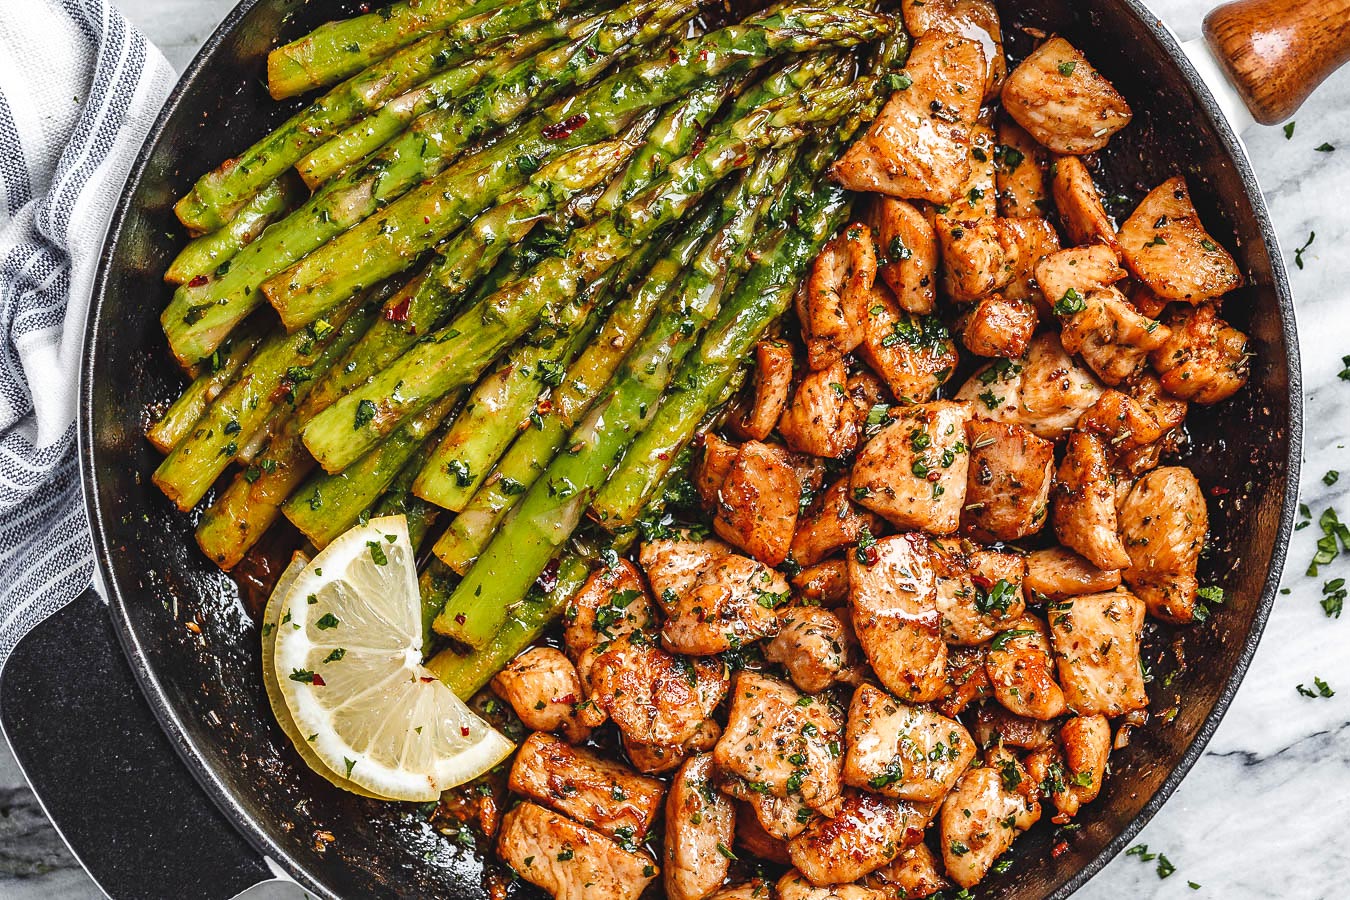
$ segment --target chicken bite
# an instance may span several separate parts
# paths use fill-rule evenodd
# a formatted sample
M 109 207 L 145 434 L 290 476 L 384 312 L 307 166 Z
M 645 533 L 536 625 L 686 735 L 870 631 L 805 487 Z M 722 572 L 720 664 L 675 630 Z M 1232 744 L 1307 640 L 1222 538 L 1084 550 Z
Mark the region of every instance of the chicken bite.
M 991 421 L 1011 422 L 1025 426 L 1040 437 L 1053 440 L 1070 434 L 1083 413 L 1094 404 L 1104 389 L 1091 371 L 1080 365 L 1065 352 L 1057 334 L 1045 333 L 1033 339 L 1025 357 L 1017 361 L 998 360 L 976 372 L 956 394 L 956 400 L 969 402 L 975 418 Z
M 1035 331 L 1039 317 L 1033 304 L 1022 300 L 1010 300 L 997 292 L 984 297 L 962 315 L 958 322 L 963 344 L 975 356 L 1017 358 L 1024 354 Z
M 901 311 L 885 289 L 876 289 L 873 294 L 865 325 L 864 341 L 859 353 L 872 369 L 883 378 L 894 396 L 902 402 L 926 402 L 946 381 L 958 363 L 956 346 L 941 319 L 934 315 L 919 316 Z
M 1017 715 L 1040 720 L 1055 719 L 1065 711 L 1065 695 L 1055 677 L 1055 665 L 1051 652 L 1051 645 L 1044 622 L 1029 613 L 1010 623 L 993 639 L 986 661 L 986 670 L 996 698 L 1004 707 Z
M 826 458 L 840 458 L 851 452 L 857 444 L 858 430 L 846 389 L 847 374 L 841 358 L 821 369 L 807 373 L 800 382 L 791 402 L 779 421 L 778 429 L 792 450 Z
M 779 340 L 767 339 L 756 343 L 751 395 L 748 406 L 735 418 L 733 425 L 740 434 L 747 438 L 762 441 L 772 433 L 790 398 L 793 373 L 793 354 L 790 345 Z
M 783 875 L 774 887 L 777 900 L 889 900 L 883 892 L 857 884 L 838 884 L 823 886 L 814 886 L 798 872 L 794 870 Z
M 862 340 L 864 318 L 877 272 L 878 259 L 871 229 L 866 225 L 854 222 L 825 244 L 813 263 L 806 281 L 805 310 L 802 322 L 809 366 L 814 370 L 826 368 L 854 349 Z
M 984 541 L 1014 541 L 1039 532 L 1048 520 L 1049 500 L 1055 469 L 1053 444 L 1018 424 L 972 420 L 966 424 L 970 456 L 965 501 L 961 514 L 961 532 Z
M 1072 435 L 1057 474 L 1051 517 L 1056 535 L 1062 544 L 1078 552 L 1096 566 L 1105 570 L 1123 569 L 1131 563 L 1118 531 L 1115 481 L 1103 441 L 1095 435 L 1079 431 Z
M 1122 576 L 1135 594 L 1145 601 L 1151 614 L 1168 621 L 1182 623 L 1195 621 L 1197 617 L 1196 593 L 1198 586 L 1196 570 L 1208 529 L 1208 513 L 1203 493 L 1193 473 L 1185 467 L 1171 466 L 1156 469 L 1140 478 L 1121 502 L 1119 510 L 1119 526 L 1129 561 Z
M 624 735 L 639 744 L 670 746 L 679 745 L 695 736 L 726 694 L 728 681 L 723 665 L 715 660 L 675 657 L 659 648 L 643 632 L 632 632 L 605 644 L 592 663 L 591 674 L 592 701 L 610 716 Z
M 835 608 L 847 602 L 848 596 L 848 577 L 846 560 L 840 557 L 835 557 L 805 568 L 797 575 L 792 578 L 791 583 L 798 599 L 804 604 Z
M 1127 276 L 1111 248 L 1099 244 L 1067 248 L 1044 256 L 1036 265 L 1035 276 L 1048 303 L 1059 313 L 1067 314 L 1073 311 L 1081 297 L 1089 291 L 1109 287 Z
M 633 631 L 653 630 L 657 624 L 646 583 L 636 565 L 621 557 L 612 565 L 601 567 L 591 574 L 581 589 L 569 603 L 563 613 L 564 643 L 570 656 L 584 676 L 583 655 L 597 645 Z
M 557 900 L 583 900 L 603 896 L 609 900 L 637 900 L 658 873 L 653 859 L 641 850 L 623 848 L 602 834 L 534 803 L 524 802 L 504 814 L 498 839 L 498 852 L 505 863 L 525 880 L 539 887 Z
M 971 415 L 971 405 L 963 402 L 937 401 L 891 410 L 892 421 L 863 447 L 856 459 L 851 479 L 854 500 L 903 529 L 921 529 L 934 534 L 950 534 L 957 530 L 964 501 L 969 463 L 965 424 Z
M 954 646 L 949 650 L 942 694 L 934 704 L 935 708 L 944 715 L 951 717 L 959 715 L 971 705 L 992 697 L 993 693 L 985 668 L 985 660 L 988 650 L 987 646 L 968 647 Z
M 1113 221 L 1104 208 L 1102 198 L 1086 165 L 1077 156 L 1060 156 L 1053 163 L 1052 193 L 1062 224 L 1071 243 L 1078 245 L 1102 244 L 1119 254 L 1120 247 Z
M 1001 94 L 1004 108 L 1034 139 L 1056 153 L 1080 155 L 1103 149 L 1114 135 L 1130 122 L 1132 115 L 1129 105 L 1109 81 L 1092 66 L 1083 54 L 1062 38 L 1055 37 L 1046 41 L 1013 70 L 1004 85 Z
M 888 900 L 922 900 L 950 887 L 951 883 L 943 874 L 936 858 L 926 844 L 918 843 L 905 849 L 890 863 L 866 877 L 865 884 L 881 891 Z
M 1035 277 L 1037 264 L 1047 256 L 1061 250 L 1058 233 L 1055 228 L 1047 219 L 1037 217 L 1025 216 L 1016 218 L 1006 218 L 1002 220 L 1005 233 L 1015 247 L 1015 262 L 1010 280 L 999 292 L 1007 302 L 1024 302 L 1031 305 L 1038 318 L 1053 311 Z
M 1176 309 L 1167 317 L 1168 335 L 1152 352 L 1148 359 L 1160 374 L 1161 386 L 1171 395 L 1202 404 L 1218 403 L 1236 394 L 1247 382 L 1250 372 L 1250 356 L 1247 336 L 1220 318 L 1214 304 L 1202 304 L 1192 309 Z
M 1059 730 L 1063 747 L 1064 771 L 1063 790 L 1053 793 L 1053 800 L 1058 810 L 1066 816 L 1074 816 L 1083 805 L 1095 799 L 1102 788 L 1111 747 L 1111 728 L 1104 715 L 1070 717 Z
M 920 38 L 932 31 L 961 35 L 979 42 L 983 50 L 987 68 L 983 98 L 987 101 L 996 97 L 1007 74 L 1007 65 L 1003 51 L 1000 22 L 996 7 L 991 0 L 902 0 L 901 9 L 906 31 L 914 38 Z
M 936 807 L 930 804 L 918 804 L 886 798 L 873 793 L 849 789 L 845 793 L 842 807 L 834 817 L 814 819 L 802 833 L 787 843 L 792 862 L 805 878 L 814 885 L 825 886 L 854 881 L 891 862 L 906 848 L 921 841 L 924 830 Z
M 880 681 L 894 695 L 911 702 L 928 702 L 946 693 L 947 646 L 941 637 L 941 618 L 937 608 L 935 575 L 927 539 L 919 533 L 889 536 L 849 554 L 850 609 L 857 638 Z
M 923 707 L 903 703 L 871 685 L 862 683 L 854 693 L 848 714 L 847 745 L 843 774 L 844 784 L 903 800 L 935 802 L 943 798 L 975 756 L 975 745 L 966 729 L 958 722 Z
M 982 549 L 968 541 L 934 540 L 930 546 L 937 582 L 937 600 L 944 642 L 960 646 L 974 646 L 989 640 L 1011 621 L 1020 618 L 1025 608 L 1021 587 L 1025 564 L 1017 554 Z
M 767 661 L 785 666 L 795 686 L 807 693 L 818 693 L 837 683 L 855 684 L 860 677 L 862 655 L 852 630 L 845 618 L 827 609 L 805 606 L 793 606 L 782 611 L 782 627 L 779 634 L 764 645 L 764 656 Z
M 841 548 L 856 543 L 864 532 L 875 533 L 878 529 L 879 517 L 851 501 L 850 477 L 844 476 L 834 483 L 822 494 L 815 509 L 799 523 L 791 543 L 791 556 L 799 565 L 812 566 Z
M 1122 254 L 1131 272 L 1159 298 L 1196 304 L 1222 295 L 1240 286 L 1243 280 L 1234 258 L 1205 229 L 1193 204 L 1185 180 L 1178 176 L 1165 181 L 1149 193 L 1121 227 L 1119 237 Z
M 1171 331 L 1156 321 L 1139 314 L 1123 295 L 1113 287 L 1088 291 L 1072 303 L 1058 304 L 1056 311 L 1062 313 L 1061 341 L 1066 351 L 1080 355 L 1101 380 L 1109 385 L 1118 385 L 1138 372 L 1145 364 L 1149 354 L 1165 344 Z
M 712 511 L 714 531 L 722 538 L 766 565 L 777 566 L 786 558 L 797 521 L 801 483 L 784 448 L 751 440 L 736 448 L 712 438 L 705 442 L 704 454 L 696 480 L 708 508 Z M 735 453 L 728 460 L 727 453 L 729 447 Z
M 662 774 L 678 768 L 690 755 L 712 749 L 721 734 L 721 726 L 714 718 L 707 718 L 696 727 L 693 735 L 677 745 L 644 744 L 636 742 L 621 732 L 620 737 L 625 752 L 634 768 L 645 774 Z
M 1008 850 L 1030 816 L 1030 802 L 1018 789 L 1018 778 L 1010 788 L 999 770 L 991 765 L 968 769 L 943 803 L 940 820 L 941 846 L 945 869 L 950 878 L 963 888 L 972 887 L 982 880 L 999 856 Z
M 930 220 L 911 204 L 894 198 L 878 195 L 873 199 L 869 220 L 876 241 L 879 277 L 891 290 L 901 310 L 918 315 L 933 313 L 936 301 L 938 250 L 937 238 Z
M 735 809 L 732 800 L 713 787 L 713 759 L 711 754 L 700 754 L 687 760 L 672 780 L 666 806 L 663 863 L 663 874 L 666 896 L 672 900 L 703 900 L 716 892 L 729 875 L 735 820 Z
M 540 646 L 526 650 L 493 677 L 491 684 L 493 691 L 511 706 L 522 723 L 531 730 L 544 732 L 561 731 L 573 744 L 585 741 L 591 729 L 578 720 L 577 709 L 584 698 L 581 682 L 576 668 L 562 652 L 552 647 Z
M 1141 665 L 1140 646 L 1145 610 L 1144 602 L 1124 589 L 1075 597 L 1052 604 L 1048 612 L 1052 640 L 1060 679 L 1068 709 L 1080 716 L 1101 715 L 1115 717 L 1148 706 Z
M 1121 574 L 1119 570 L 1102 570 L 1080 555 L 1065 547 L 1054 547 L 1034 551 L 1026 556 L 1026 575 L 1024 588 L 1053 602 L 1080 595 L 1097 593 L 1113 589 L 1121 584 Z
M 1032 217 L 1044 217 L 1052 210 L 1051 195 L 1047 176 L 1051 154 L 1010 117 L 1000 117 L 997 129 L 998 144 L 995 153 L 999 214 L 1009 218 Z

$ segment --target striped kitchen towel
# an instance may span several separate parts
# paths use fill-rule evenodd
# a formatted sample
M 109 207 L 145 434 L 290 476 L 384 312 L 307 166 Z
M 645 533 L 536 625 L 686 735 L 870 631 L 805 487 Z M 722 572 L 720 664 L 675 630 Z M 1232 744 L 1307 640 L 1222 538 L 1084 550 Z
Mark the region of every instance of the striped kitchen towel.
M 91 541 L 78 479 L 75 420 L 82 336 L 102 241 L 129 168 L 174 81 L 174 73 L 160 53 L 105 0 L 0 0 L 0 599 L 0 666 L 25 632 L 85 590 L 93 575 Z

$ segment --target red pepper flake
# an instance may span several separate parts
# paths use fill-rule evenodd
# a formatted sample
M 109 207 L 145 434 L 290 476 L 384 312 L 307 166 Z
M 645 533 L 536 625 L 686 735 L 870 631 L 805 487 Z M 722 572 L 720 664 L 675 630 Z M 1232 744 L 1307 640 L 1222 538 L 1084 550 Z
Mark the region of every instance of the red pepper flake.
M 700 61 L 705 62 L 708 60 L 709 56 L 708 50 L 704 49 L 699 51 L 699 55 Z
M 391 307 L 386 307 L 383 314 L 384 318 L 391 322 L 402 323 L 407 321 L 410 309 L 411 296 L 405 296 L 399 303 Z
M 556 698 L 551 702 L 570 705 L 576 703 L 576 695 L 572 692 Z
M 668 452 L 663 451 L 657 454 L 658 458 L 663 461 L 667 461 L 671 458 Z
M 462 737 L 468 737 L 470 734 L 470 730 L 469 726 L 461 726 L 460 730 Z
M 1211 488 L 1210 492 L 1212 496 L 1222 496 L 1227 495 L 1230 491 L 1230 489 L 1226 487 L 1216 485 Z
M 419 676 L 419 681 L 423 683 L 433 683 L 436 679 L 432 676 Z
M 588 121 L 588 117 L 584 114 L 576 114 L 562 121 L 543 129 L 542 136 L 549 140 L 560 140 L 568 138 Z
M 987 577 L 979 574 L 973 574 L 971 577 L 973 583 L 982 590 L 988 591 L 993 588 L 994 582 Z
M 556 587 L 558 583 L 558 577 L 559 563 L 557 559 L 552 559 L 545 567 L 538 577 L 536 583 L 540 590 L 546 593 L 551 593 Z
M 937 471 L 930 471 L 926 476 L 926 480 L 933 483 L 937 482 L 941 477 L 941 472 Z
M 865 564 L 869 566 L 874 565 L 878 560 L 878 552 L 874 546 L 869 546 L 864 548 L 860 548 L 860 551 L 863 555 L 865 559 Z
M 1067 841 L 1062 840 L 1053 845 L 1051 852 L 1052 858 L 1057 859 L 1070 849 Z
M 315 673 L 312 677 L 311 684 L 314 686 L 326 686 L 325 682 L 321 675 Z
M 424 224 L 428 224 L 430 223 L 430 219 L 429 215 L 424 215 Z
M 697 158 L 706 145 L 706 137 L 701 131 L 696 138 L 691 148 L 691 156 Z
M 209 280 L 205 274 L 199 274 L 188 282 L 187 286 L 190 288 L 195 288 L 203 286 L 207 284 Z
M 455 615 L 455 622 L 461 625 L 465 624 L 467 620 L 465 615 L 462 613 Z

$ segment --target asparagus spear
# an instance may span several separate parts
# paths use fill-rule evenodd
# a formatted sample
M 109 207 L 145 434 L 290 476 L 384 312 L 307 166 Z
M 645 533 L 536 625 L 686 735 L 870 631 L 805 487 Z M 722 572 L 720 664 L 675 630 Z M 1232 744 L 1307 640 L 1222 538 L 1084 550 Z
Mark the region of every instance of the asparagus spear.
M 495 98 L 518 99 L 530 85 L 545 84 L 553 92 L 575 82 L 575 73 L 599 74 L 594 70 L 636 48 L 621 44 L 611 49 L 610 39 L 635 31 L 650 42 L 661 34 L 651 35 L 635 22 L 622 22 L 611 28 L 592 28 L 588 37 L 572 42 L 577 59 L 549 53 L 527 65 L 516 83 L 497 85 L 486 100 L 469 107 L 460 104 L 422 116 L 411 131 L 350 172 L 340 176 L 239 254 L 228 273 L 196 288 L 180 287 L 161 318 L 172 350 L 181 359 L 194 360 L 209 353 L 238 321 L 261 302 L 260 283 L 362 220 L 415 185 L 445 169 L 482 123 L 484 128 L 498 111 Z M 443 208 L 463 214 L 457 221 L 459 225 L 495 201 L 497 196 L 518 186 L 543 162 L 560 152 L 614 136 L 627 126 L 632 116 L 610 129 L 587 129 L 584 140 L 549 141 L 538 136 L 539 127 L 524 129 L 535 137 L 533 143 L 517 134 L 461 161 L 453 170 L 458 178 L 430 193 L 438 178 L 396 205 L 405 218 L 390 218 L 389 209 L 374 219 L 377 233 L 408 229 L 425 233 Z M 493 161 L 511 171 L 508 179 L 485 177 L 484 164 Z M 528 150 L 542 141 L 549 152 Z M 292 330 L 299 325 L 283 318 Z M 649 4 L 661 0 L 632 0 Z
M 294 334 L 277 332 L 264 339 L 234 382 L 212 402 L 194 428 L 168 454 L 152 476 L 155 483 L 184 511 L 191 510 L 233 459 L 240 447 L 266 420 L 279 403 L 298 405 L 312 385 L 312 371 L 322 371 L 363 332 L 374 313 L 374 307 L 365 309 L 363 296 L 349 301 L 331 319 Z
M 669 295 L 604 394 L 567 438 L 568 451 L 553 458 L 470 568 L 435 621 L 435 630 L 473 647 L 482 647 L 500 626 L 507 611 L 576 528 L 583 513 L 625 446 L 644 426 L 681 358 L 695 345 L 699 331 L 716 312 L 727 280 L 743 260 L 760 214 L 768 201 L 774 181 L 785 173 L 790 154 L 770 154 L 758 160 L 730 200 L 737 212 L 705 245 L 681 286 Z
M 207 360 L 197 376 L 171 405 L 162 417 L 147 430 L 147 439 L 162 453 L 168 453 L 191 431 L 211 402 L 229 386 L 264 335 L 264 329 L 260 320 L 254 319 L 241 328 Z
M 503 198 L 501 204 L 483 215 L 453 239 L 424 275 L 412 280 L 386 302 L 380 315 L 356 344 L 317 381 L 303 403 L 272 438 L 262 458 L 241 472 L 202 517 L 195 536 L 204 553 L 225 570 L 233 567 L 276 519 L 282 503 L 305 480 L 315 465 L 300 440 L 300 427 L 350 389 L 380 370 L 437 325 L 510 246 L 523 239 L 536 222 L 552 208 L 600 183 L 613 169 L 616 148 L 621 151 L 641 134 L 636 131 L 621 141 L 584 147 L 560 157 L 538 172 L 529 184 Z
M 306 446 L 326 470 L 336 472 L 406 419 L 449 390 L 474 380 L 497 355 L 534 325 L 545 306 L 566 303 L 582 285 L 595 278 L 632 251 L 665 223 L 678 220 L 709 188 L 727 174 L 748 164 L 756 150 L 799 138 L 801 124 L 837 117 L 850 103 L 847 89 L 840 88 L 802 96 L 788 97 L 733 122 L 698 154 L 678 160 L 664 179 L 633 200 L 622 215 L 601 219 L 575 233 L 563 257 L 544 261 L 526 277 L 508 285 L 485 301 L 485 309 L 469 308 L 430 339 L 413 348 L 389 368 L 315 418 L 304 430 Z M 356 416 L 359 409 L 372 411 L 369 415 Z
M 268 88 L 274 99 L 282 99 L 335 82 L 370 65 L 421 36 L 445 29 L 467 17 L 490 11 L 501 4 L 500 0 L 406 0 L 362 16 L 326 23 L 304 37 L 276 48 L 268 54 Z
M 241 208 L 232 220 L 218 230 L 200 236 L 189 242 L 178 255 L 164 274 L 164 281 L 176 285 L 191 282 L 195 278 L 209 276 L 255 238 L 271 223 L 285 214 L 300 202 L 302 194 L 292 178 L 282 177 L 265 186 Z
M 174 207 L 180 221 L 194 233 L 214 230 L 233 217 L 239 206 L 304 156 L 350 123 L 436 73 L 457 68 L 464 74 L 459 79 L 459 91 L 471 87 L 490 60 L 497 41 L 532 23 L 554 21 L 563 0 L 526 0 L 457 22 L 448 29 L 428 37 L 357 74 L 303 108 L 283 124 L 239 155 L 198 179 L 193 189 Z M 461 63 L 485 51 L 473 65 L 460 67 Z

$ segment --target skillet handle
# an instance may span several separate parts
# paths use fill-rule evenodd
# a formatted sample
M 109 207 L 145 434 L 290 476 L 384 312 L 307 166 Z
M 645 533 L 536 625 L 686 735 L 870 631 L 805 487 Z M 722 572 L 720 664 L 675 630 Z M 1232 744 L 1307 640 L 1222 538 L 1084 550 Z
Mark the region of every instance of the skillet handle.
M 39 625 L 22 639 L 0 672 L 0 726 L 44 810 L 84 868 L 109 897 L 126 900 L 184 897 L 224 900 L 275 876 L 263 859 L 226 820 L 178 757 L 141 694 L 101 598 L 92 589 Z
M 1350 59 L 1350 0 L 1237 0 L 1215 8 L 1204 20 L 1204 36 L 1257 122 L 1268 125 L 1287 119 L 1325 78 Z

